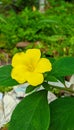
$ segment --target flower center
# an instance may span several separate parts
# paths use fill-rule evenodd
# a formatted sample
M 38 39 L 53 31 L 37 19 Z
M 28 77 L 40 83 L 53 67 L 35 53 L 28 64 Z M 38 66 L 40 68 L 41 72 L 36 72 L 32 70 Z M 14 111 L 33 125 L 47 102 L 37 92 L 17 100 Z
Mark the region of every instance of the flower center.
M 33 72 L 35 69 L 33 65 L 28 65 L 27 69 L 29 70 L 27 71 Z

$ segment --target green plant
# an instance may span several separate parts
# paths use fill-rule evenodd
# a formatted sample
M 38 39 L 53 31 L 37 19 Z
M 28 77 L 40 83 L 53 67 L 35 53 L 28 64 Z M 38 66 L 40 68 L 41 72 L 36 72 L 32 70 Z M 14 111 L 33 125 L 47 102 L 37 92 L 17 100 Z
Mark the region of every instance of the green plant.
M 50 2 L 51 7 L 47 9 L 45 13 L 43 14 L 41 14 L 38 10 L 34 11 L 31 11 L 33 10 L 27 8 L 23 9 L 17 13 L 15 11 L 11 10 L 6 14 L 4 14 L 2 13 L 0 17 L 0 48 L 3 48 L 11 51 L 15 48 L 17 43 L 23 41 L 29 41 L 30 43 L 34 43 L 38 41 L 44 44 L 46 48 L 48 48 L 46 52 L 47 53 L 54 56 L 54 57 L 58 56 L 62 56 L 61 57 L 66 55 L 71 56 L 69 55 L 74 56 L 73 46 L 74 46 L 73 40 L 74 29 L 74 25 L 73 21 L 74 17 L 74 6 L 72 3 L 68 3 L 63 1 L 64 2 L 57 2 L 57 4 L 53 2 L 54 4 L 54 5 Z
M 6 87 L 11 86 L 18 85 L 20 80 L 22 83 L 26 81 L 26 77 L 28 81 L 29 83 L 33 83 L 33 87 L 32 84 L 27 87 L 26 92 L 29 94 L 18 104 L 13 112 L 9 126 L 8 130 L 20 130 L 22 127 L 22 130 L 45 130 L 56 130 L 54 129 L 61 130 L 73 130 L 74 126 L 74 98 L 72 97 L 60 97 L 60 100 L 57 96 L 57 100 L 54 101 L 49 104 L 48 105 L 47 97 L 48 91 L 52 91 L 53 93 L 53 88 L 59 89 L 59 91 L 62 90 L 66 91 L 73 94 L 74 92 L 71 88 L 67 88 L 65 84 L 65 76 L 74 74 L 74 57 L 65 57 L 57 59 L 49 58 L 47 61 L 47 63 L 49 59 L 49 63 L 51 63 L 52 67 L 52 70 L 45 73 L 44 75 L 44 79 L 43 83 L 40 84 L 41 81 L 42 82 L 41 78 L 38 82 L 38 78 L 36 79 L 36 77 L 33 77 L 32 76 L 27 78 L 27 76 L 25 77 L 22 76 L 23 79 L 19 79 L 19 77 L 21 73 L 20 68 L 17 72 L 19 66 L 21 68 L 24 61 L 24 66 L 27 62 L 28 69 L 29 73 L 33 74 L 34 73 L 39 73 L 44 71 L 44 72 L 49 69 L 49 64 L 47 65 L 45 61 L 44 62 L 43 64 L 41 61 L 40 65 L 44 68 L 38 68 L 36 72 L 31 71 L 32 67 L 34 67 L 30 65 L 35 65 L 36 62 L 32 62 L 34 61 L 31 59 L 27 59 L 30 58 L 34 58 L 35 61 L 36 61 L 35 57 L 38 56 L 39 52 L 39 49 L 34 49 L 34 51 L 32 50 L 31 49 L 26 52 L 27 53 L 20 53 L 15 55 L 12 60 L 12 67 L 11 65 L 7 65 L 0 68 L 0 86 Z M 63 83 L 64 87 L 60 87 L 52 85 L 49 84 L 49 81 L 53 81 L 54 82 L 59 80 Z M 27 74 L 27 69 L 27 68 L 23 68 L 23 71 L 26 71 L 21 75 Z M 13 77 L 11 73 L 15 70 L 18 74 L 19 75 L 13 74 L 14 75 Z M 30 78 L 35 78 L 36 80 L 37 81 L 31 80 L 32 81 L 28 80 L 28 79 L 32 79 Z M 42 85 L 44 89 L 42 90 L 40 90 L 40 89 Z M 21 59 L 19 59 L 20 54 L 22 54 L 22 55 Z M 40 58 L 42 59 L 46 59 L 46 55 L 45 58 Z M 18 67 L 17 65 L 19 61 L 19 65 Z M 39 85 L 36 85 L 36 83 L 39 83 Z M 29 56 L 30 57 L 25 57 L 25 56 Z M 31 53 L 32 51 L 33 51 L 33 53 Z M 33 54 L 37 53 L 36 54 L 36 55 Z M 37 66 L 38 65 L 34 66 L 37 67 Z M 14 78 L 14 79 L 11 78 L 15 77 Z M 37 52 L 38 50 L 38 53 L 35 52 Z M 27 54 L 29 53 L 30 55 Z M 39 60 L 37 63 L 38 64 Z

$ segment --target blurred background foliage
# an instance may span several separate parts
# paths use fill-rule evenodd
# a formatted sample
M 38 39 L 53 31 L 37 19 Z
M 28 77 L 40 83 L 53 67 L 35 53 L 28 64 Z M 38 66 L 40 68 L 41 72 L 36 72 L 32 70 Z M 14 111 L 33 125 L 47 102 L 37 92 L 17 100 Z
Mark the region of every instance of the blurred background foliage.
M 32 48 L 35 47 L 39 48 L 48 56 L 56 57 L 69 56 L 74 56 L 74 1 L 72 0 L 49 0 L 45 2 L 44 9 L 44 13 L 40 12 L 39 7 L 40 0 L 1 0 L 0 3 L 0 56 L 1 54 L 0 59 L 3 57 L 2 53 L 3 51 L 3 54 L 8 53 L 8 54 L 11 58 L 16 52 L 24 50 L 22 51 L 24 51 L 28 48 Z

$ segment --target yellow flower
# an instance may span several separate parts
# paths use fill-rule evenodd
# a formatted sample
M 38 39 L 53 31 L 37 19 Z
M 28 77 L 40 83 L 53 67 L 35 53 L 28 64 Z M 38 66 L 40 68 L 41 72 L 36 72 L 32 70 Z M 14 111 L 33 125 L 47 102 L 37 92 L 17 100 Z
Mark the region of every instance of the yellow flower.
M 22 83 L 26 82 L 27 81 L 30 85 L 35 86 L 39 85 L 40 84 L 44 81 L 43 73 L 49 71 L 51 71 L 52 67 L 50 61 L 48 59 L 44 58 L 39 58 L 41 57 L 41 53 L 39 49 L 29 49 L 25 52 L 27 53 L 22 52 L 18 53 L 16 53 L 12 59 L 12 64 L 13 68 L 11 73 L 11 77 L 17 81 L 17 82 Z
M 36 7 L 34 5 L 32 8 L 33 11 L 36 11 Z

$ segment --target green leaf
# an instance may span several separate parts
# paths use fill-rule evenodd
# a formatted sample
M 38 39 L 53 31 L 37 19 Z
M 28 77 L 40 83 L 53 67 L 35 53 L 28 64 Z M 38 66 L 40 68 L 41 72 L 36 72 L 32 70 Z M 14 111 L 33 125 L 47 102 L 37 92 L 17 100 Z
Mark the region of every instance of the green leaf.
M 12 68 L 11 65 L 5 65 L 7 66 L 0 67 L 0 87 L 3 86 L 1 87 L 5 86 L 4 87 L 17 85 L 19 84 L 14 80 L 11 78 L 11 72 Z
M 12 115 L 10 125 L 8 130 L 48 130 L 50 121 L 50 114 L 49 107 L 47 99 L 47 92 L 43 90 L 37 92 L 30 94 L 32 95 L 29 95 L 22 100 L 17 106 L 14 111 Z
M 63 58 L 62 58 L 54 62 L 52 72 L 51 70 L 51 74 L 55 75 L 56 76 L 65 76 L 74 74 L 74 57 L 65 57 Z
M 51 86 L 46 82 L 45 81 L 42 85 L 47 91 L 51 91 L 52 86 Z
M 49 37 L 49 40 L 52 42 L 56 42 L 63 38 L 65 36 L 59 35 L 53 35 Z
M 56 58 L 49 57 L 46 56 L 47 60 L 48 58 L 52 65 L 56 60 L 54 59 Z M 47 53 L 47 55 L 48 55 L 48 54 Z
M 47 81 L 56 82 L 59 80 L 54 76 L 53 76 L 48 73 L 46 79 Z
M 63 76 L 64 77 L 57 76 L 59 77 L 55 77 L 62 83 L 65 84 L 65 77 Z
M 37 87 L 29 85 L 26 89 L 26 90 L 25 94 L 26 93 L 32 92 L 34 89 L 38 88 Z
M 65 98 L 61 98 L 56 100 L 52 102 L 51 102 L 49 106 L 50 106 L 50 114 L 51 120 L 49 130 L 74 130 L 74 98 L 72 97 L 63 97 Z

